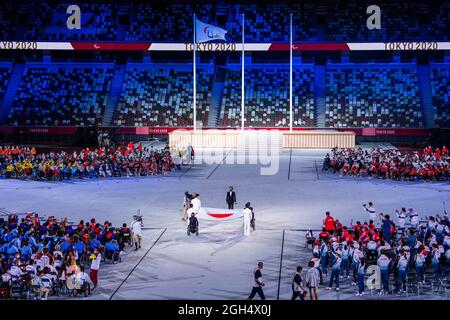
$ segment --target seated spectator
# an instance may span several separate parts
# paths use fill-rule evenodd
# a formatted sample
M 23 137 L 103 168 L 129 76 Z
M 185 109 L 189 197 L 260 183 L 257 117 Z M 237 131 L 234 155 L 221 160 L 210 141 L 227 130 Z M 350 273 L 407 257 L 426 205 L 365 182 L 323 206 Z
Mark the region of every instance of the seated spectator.
M 421 151 L 409 152 L 401 152 L 397 150 L 384 150 L 380 149 L 364 150 L 360 148 L 354 149 L 340 149 L 334 148 L 330 159 L 329 171 L 340 172 L 341 176 L 346 175 L 360 176 L 372 178 L 377 178 L 412 181 L 410 180 L 429 181 L 435 181 L 448 180 L 450 177 L 450 157 L 446 146 L 433 150 L 430 146 Z M 353 166 L 354 163 L 358 163 L 358 169 L 353 172 L 349 172 L 349 168 Z M 409 213 L 403 212 L 402 217 L 408 215 L 412 218 L 417 215 L 411 212 Z M 417 218 L 413 224 L 417 224 Z

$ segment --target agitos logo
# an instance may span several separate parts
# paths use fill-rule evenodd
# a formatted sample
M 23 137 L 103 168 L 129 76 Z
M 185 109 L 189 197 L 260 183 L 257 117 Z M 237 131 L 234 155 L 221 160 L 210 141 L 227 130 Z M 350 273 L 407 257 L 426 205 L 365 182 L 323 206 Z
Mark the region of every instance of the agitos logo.
M 209 26 L 205 26 L 203 30 L 203 33 L 207 35 L 208 38 L 214 38 L 215 36 L 219 36 L 219 35 L 214 33 L 214 32 Z

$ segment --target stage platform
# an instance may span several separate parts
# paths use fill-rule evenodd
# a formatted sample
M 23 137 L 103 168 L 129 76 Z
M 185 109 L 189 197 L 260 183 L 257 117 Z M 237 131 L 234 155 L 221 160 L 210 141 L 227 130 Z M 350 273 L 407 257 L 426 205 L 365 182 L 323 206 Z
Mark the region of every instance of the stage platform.
M 353 132 L 342 132 L 331 130 L 307 130 L 303 131 L 283 132 L 283 148 L 304 149 L 329 149 L 334 147 L 343 148 L 354 148 L 356 143 L 356 134 Z
M 264 143 L 277 143 L 282 148 L 305 149 L 329 149 L 334 147 L 345 148 L 354 148 L 356 141 L 356 134 L 353 132 L 342 132 L 331 130 L 297 130 L 292 132 L 285 130 L 255 130 L 247 129 L 243 131 L 239 130 L 230 130 L 209 129 L 205 130 L 176 130 L 169 133 L 169 148 L 185 148 L 190 145 L 195 148 L 235 148 Z

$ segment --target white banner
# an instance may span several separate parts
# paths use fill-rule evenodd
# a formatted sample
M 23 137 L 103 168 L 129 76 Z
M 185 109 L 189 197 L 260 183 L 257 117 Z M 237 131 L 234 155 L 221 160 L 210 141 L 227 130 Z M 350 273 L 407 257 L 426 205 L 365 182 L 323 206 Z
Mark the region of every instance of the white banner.
M 199 212 L 196 216 L 199 220 L 220 221 L 225 221 L 237 219 L 243 217 L 243 209 L 225 209 L 211 208 L 204 207 L 200 208 Z

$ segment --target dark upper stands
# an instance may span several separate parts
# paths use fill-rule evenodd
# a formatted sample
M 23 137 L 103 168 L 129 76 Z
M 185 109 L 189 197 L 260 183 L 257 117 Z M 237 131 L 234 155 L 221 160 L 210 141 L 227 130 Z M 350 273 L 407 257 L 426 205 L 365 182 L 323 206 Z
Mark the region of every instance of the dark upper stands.
M 67 30 L 66 25 L 67 15 L 66 10 L 71 2 L 55 4 L 49 1 L 34 1 L 26 3 L 7 1 L 0 4 L 0 19 L 2 26 L 0 32 L 1 40 L 99 40 L 184 42 L 192 40 L 193 20 L 193 13 L 202 21 L 225 28 L 228 32 L 227 37 L 229 41 L 241 41 L 241 13 L 245 14 L 246 42 L 287 42 L 289 38 L 289 14 L 293 13 L 294 41 L 351 41 L 418 40 L 448 40 L 450 36 L 449 2 L 393 3 L 386 1 L 378 4 L 382 9 L 381 30 L 367 30 L 366 25 L 366 7 L 372 3 L 351 3 L 323 4 L 319 3 L 299 4 L 266 4 L 262 3 L 242 4 L 189 4 L 185 3 L 171 4 L 162 3 L 118 4 L 103 1 L 79 3 L 82 14 L 82 30 Z M 16 12 L 28 12 L 28 19 L 16 18 Z
M 108 3 L 84 3 L 78 4 L 81 11 L 81 29 L 77 30 L 69 30 L 65 24 L 69 15 L 65 11 L 72 3 L 61 3 L 54 5 L 44 1 L 33 2 L 31 17 L 27 23 L 24 36 L 25 40 L 54 40 L 58 41 L 67 40 L 83 41 L 90 40 L 116 40 L 117 28 L 117 8 L 114 4 Z

